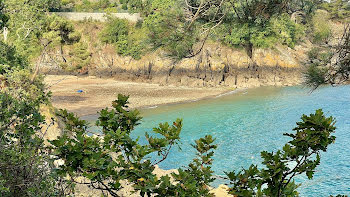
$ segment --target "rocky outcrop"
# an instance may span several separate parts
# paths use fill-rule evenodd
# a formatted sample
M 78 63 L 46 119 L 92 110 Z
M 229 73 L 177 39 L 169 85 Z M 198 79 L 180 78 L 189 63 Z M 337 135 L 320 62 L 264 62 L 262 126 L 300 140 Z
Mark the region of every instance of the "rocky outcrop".
M 282 46 L 277 46 L 273 49 L 255 49 L 253 55 L 254 61 L 250 59 L 243 50 L 229 48 L 215 43 L 206 45 L 201 53 L 195 57 L 187 59 L 177 62 L 167 57 L 160 52 L 153 52 L 143 57 L 139 60 L 135 60 L 129 57 L 121 57 L 116 54 L 113 46 L 107 45 L 98 49 L 90 49 L 94 51 L 92 55 L 92 62 L 88 69 L 88 74 L 103 77 L 114 77 L 119 80 L 127 80 L 157 83 L 163 85 L 171 85 L 197 87 L 210 87 L 225 86 L 235 88 L 243 88 L 265 86 L 287 86 L 296 85 L 301 83 L 302 62 L 306 60 L 306 53 L 312 44 L 305 43 L 292 49 Z M 45 72 L 62 74 L 63 71 L 58 69 L 57 63 L 45 63 Z M 47 57 L 47 60 L 52 60 L 52 57 Z

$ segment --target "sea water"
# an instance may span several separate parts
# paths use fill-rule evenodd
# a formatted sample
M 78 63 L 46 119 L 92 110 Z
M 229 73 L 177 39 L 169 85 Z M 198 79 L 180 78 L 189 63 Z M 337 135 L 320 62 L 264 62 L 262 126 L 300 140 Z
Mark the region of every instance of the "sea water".
M 195 156 L 195 151 L 191 145 L 197 139 L 206 135 L 211 135 L 216 138 L 215 142 L 218 146 L 213 157 L 214 161 L 212 168 L 216 177 L 225 176 L 224 172 L 237 171 L 256 163 L 261 168 L 260 151 L 276 151 L 291 139 L 282 133 L 291 132 L 302 115 L 313 113 L 318 109 L 322 108 L 326 116 L 334 116 L 337 121 L 336 125 L 337 129 L 335 134 L 337 138 L 335 143 L 330 145 L 327 152 L 321 154 L 321 164 L 317 167 L 313 179 L 309 180 L 304 176 L 300 176 L 296 179 L 296 183 L 302 183 L 298 190 L 301 196 L 326 196 L 340 194 L 350 195 L 350 86 L 341 86 L 339 87 L 322 87 L 312 92 L 308 88 L 298 87 L 286 87 L 282 88 L 272 87 L 267 87 L 235 91 L 215 98 L 180 104 L 160 106 L 156 108 L 141 110 L 143 118 L 142 122 L 131 135 L 135 138 L 140 137 L 140 142 L 145 143 L 144 132 L 152 133 L 152 128 L 163 122 L 171 123 L 178 118 L 183 118 L 183 127 L 181 135 L 181 143 L 178 147 L 174 147 L 166 160 L 158 165 L 164 169 L 172 169 L 187 166 Z M 219 178 L 212 185 L 216 186 L 227 182 Z M 153 155 L 150 160 L 157 160 L 157 156 Z
M 132 134 L 135 137 L 141 136 L 141 142 L 145 142 L 144 132 L 152 133 L 152 128 L 163 122 L 172 122 L 179 118 L 183 118 L 183 127 L 180 147 L 175 147 L 164 162 L 160 163 L 160 167 L 164 169 L 171 169 L 186 166 L 195 156 L 195 151 L 191 146 L 195 140 L 206 135 L 212 135 L 216 140 L 218 147 L 215 151 L 213 169 L 215 175 L 224 176 L 224 172 L 237 171 L 250 165 L 261 163 L 260 151 L 275 151 L 282 148 L 290 138 L 282 135 L 283 133 L 291 132 L 302 115 L 313 113 L 318 109 L 322 108 L 325 114 L 336 118 L 336 142 L 330 145 L 327 152 L 321 154 L 321 164 L 317 167 L 313 179 L 309 180 L 304 176 L 299 177 L 295 180 L 302 184 L 298 190 L 301 196 L 326 196 L 338 194 L 350 194 L 350 86 L 341 86 L 339 87 L 322 87 L 312 92 L 308 88 L 298 87 L 288 87 L 282 88 L 270 87 L 242 90 L 216 98 L 181 104 L 162 106 L 152 109 L 142 110 L 143 121 Z M 214 182 L 214 186 L 226 182 L 220 179 Z M 157 160 L 156 155 L 151 158 Z

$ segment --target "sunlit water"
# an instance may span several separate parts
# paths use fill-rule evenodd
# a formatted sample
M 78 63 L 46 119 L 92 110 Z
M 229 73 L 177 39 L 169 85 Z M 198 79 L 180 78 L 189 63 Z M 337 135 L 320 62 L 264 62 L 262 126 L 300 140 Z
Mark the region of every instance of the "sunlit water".
M 301 115 L 313 113 L 317 109 L 322 108 L 327 116 L 333 115 L 337 119 L 336 143 L 329 146 L 327 153 L 322 153 L 320 166 L 317 167 L 313 180 L 309 180 L 305 177 L 300 177 L 295 181 L 303 183 L 299 189 L 301 196 L 327 196 L 337 194 L 350 194 L 350 86 L 343 86 L 339 87 L 323 87 L 310 94 L 309 89 L 298 87 L 274 88 L 262 88 L 243 90 L 217 98 L 182 104 L 170 105 L 141 111 L 144 118 L 141 125 L 132 133 L 133 137 L 141 136 L 141 143 L 145 142 L 144 133 L 149 132 L 161 122 L 171 122 L 179 118 L 183 118 L 184 124 L 181 136 L 181 149 L 173 148 L 167 160 L 161 163 L 160 167 L 164 169 L 171 169 L 186 166 L 196 154 L 191 145 L 195 140 L 209 134 L 216 138 L 217 149 L 215 153 L 213 167 L 215 175 L 224 176 L 224 171 L 239 170 L 243 167 L 247 167 L 251 164 L 257 164 L 261 163 L 260 152 L 264 150 L 273 151 L 281 148 L 290 139 L 282 134 L 286 132 L 292 132 L 296 122 L 300 120 Z M 214 186 L 225 182 L 219 179 L 215 182 Z

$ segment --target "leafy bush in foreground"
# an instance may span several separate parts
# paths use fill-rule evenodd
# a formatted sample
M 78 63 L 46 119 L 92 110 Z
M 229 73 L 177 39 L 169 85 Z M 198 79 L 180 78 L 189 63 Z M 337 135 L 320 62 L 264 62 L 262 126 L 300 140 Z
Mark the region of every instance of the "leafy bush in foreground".
M 297 126 L 292 130 L 296 131 L 296 134 L 283 134 L 292 138 L 282 149 L 275 152 L 269 152 L 265 151 L 261 152 L 261 157 L 264 159 L 262 163 L 265 167 L 259 170 L 256 165 L 251 165 L 249 169 L 245 169 L 237 173 L 232 172 L 227 174 L 231 182 L 232 186 L 229 193 L 239 196 L 274 196 L 278 197 L 283 196 L 298 196 L 297 189 L 298 185 L 294 181 L 295 176 L 303 174 L 306 174 L 309 179 L 312 179 L 316 168 L 320 163 L 320 152 L 325 152 L 328 146 L 335 141 L 335 136 L 331 136 L 335 131 L 336 127 L 334 127 L 335 122 L 333 117 L 325 117 L 322 110 L 317 110 L 315 114 L 310 114 L 310 116 L 302 115 L 302 122 L 297 122 Z
M 179 168 L 178 172 L 158 178 L 152 173 L 155 165 L 165 160 L 172 147 L 178 144 L 183 120 L 177 120 L 170 126 L 167 122 L 152 130 L 161 138 L 145 133 L 148 144 L 142 145 L 136 140 L 131 138 L 130 134 L 141 119 L 137 110 L 128 110 L 128 97 L 119 94 L 118 100 L 113 102 L 113 110 L 105 109 L 101 111 L 96 125 L 101 127 L 103 134 L 101 138 L 88 135 L 88 128 L 86 122 L 80 120 L 72 114 L 64 110 L 59 113 L 66 125 L 63 136 L 51 142 L 57 159 L 63 159 L 64 164 L 60 166 L 58 172 L 64 177 L 69 176 L 73 182 L 83 184 L 77 181 L 77 177 L 86 177 L 84 183 L 95 189 L 107 192 L 113 196 L 118 196 L 118 192 L 123 188 L 119 181 L 126 180 L 132 184 L 134 189 L 140 192 L 141 196 L 149 195 L 172 196 L 212 196 L 208 186 L 215 180 L 211 169 L 213 150 L 217 146 L 213 145 L 214 139 L 209 135 L 196 141 L 193 146 L 197 151 L 197 156 L 185 169 Z M 249 168 L 237 173 L 233 172 L 227 173 L 228 178 L 231 182 L 229 193 L 239 196 L 296 196 L 298 185 L 294 183 L 295 176 L 305 174 L 311 179 L 316 168 L 320 162 L 320 151 L 327 151 L 327 146 L 334 142 L 335 138 L 332 134 L 335 130 L 333 117 L 324 117 L 322 110 L 318 110 L 309 116 L 303 115 L 302 121 L 297 123 L 296 134 L 285 134 L 293 139 L 277 152 L 262 152 L 263 164 L 267 167 L 260 169 L 254 165 Z M 153 162 L 148 156 L 153 153 L 161 157 Z
M 159 138 L 146 133 L 148 144 L 144 145 L 139 144 L 137 139 L 135 140 L 130 137 L 131 132 L 141 119 L 137 110 L 127 110 L 128 97 L 119 94 L 117 101 L 113 102 L 113 110 L 105 109 L 101 111 L 96 125 L 102 127 L 103 138 L 88 136 L 88 128 L 85 121 L 80 120 L 72 114 L 64 110 L 59 113 L 66 125 L 63 136 L 51 142 L 54 147 L 56 158 L 64 160 L 64 165 L 59 166 L 58 172 L 63 176 L 69 175 L 73 182 L 78 182 L 75 178 L 83 176 L 89 181 L 83 182 L 93 188 L 108 192 L 111 196 L 118 196 L 117 192 L 122 189 L 121 180 L 127 180 L 132 183 L 135 190 L 140 191 L 141 196 L 157 194 L 164 196 L 210 196 L 208 184 L 213 181 L 211 167 L 213 152 L 211 151 L 217 147 L 212 144 L 214 140 L 209 136 L 199 139 L 194 146 L 198 153 L 196 158 L 184 169 L 180 169 L 178 174 L 171 174 L 177 183 L 172 185 L 169 175 L 163 176 L 159 179 L 152 173 L 154 169 L 154 165 L 164 160 L 173 146 L 177 145 L 179 141 L 179 137 L 182 127 L 182 120 L 178 119 L 171 126 L 167 123 L 161 124 L 152 131 L 163 137 Z M 159 160 L 151 161 L 147 156 L 154 152 L 160 157 Z

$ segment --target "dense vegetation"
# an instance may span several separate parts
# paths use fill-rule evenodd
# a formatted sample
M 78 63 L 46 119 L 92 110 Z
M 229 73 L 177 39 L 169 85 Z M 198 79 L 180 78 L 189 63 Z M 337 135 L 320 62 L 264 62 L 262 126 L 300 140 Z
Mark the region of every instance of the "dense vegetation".
M 73 11 L 79 11 L 78 7 L 90 7 L 98 9 L 103 9 L 121 6 L 130 7 L 129 12 L 140 12 L 143 19 L 135 24 L 108 16 L 107 24 L 100 34 L 100 42 L 114 45 L 117 53 L 124 56 L 129 56 L 138 59 L 150 51 L 160 49 L 169 56 L 178 60 L 196 55 L 201 52 L 205 42 L 209 39 L 222 43 L 230 47 L 244 48 L 252 59 L 254 48 L 272 48 L 278 43 L 292 48 L 297 44 L 307 39 L 317 44 L 325 41 L 331 37 L 331 30 L 328 22 L 324 20 L 323 14 L 315 14 L 316 9 L 324 9 L 330 12 L 329 19 L 346 18 L 349 7 L 344 1 L 332 1 L 328 3 L 322 1 L 310 0 L 296 1 L 292 0 L 284 1 L 275 0 L 263 1 L 259 0 L 239 1 L 226 0 L 222 1 L 213 0 L 191 1 L 168 0 L 164 1 L 155 0 L 141 1 L 110 1 L 106 0 L 92 1 L 77 1 L 59 0 L 51 1 L 37 0 L 27 4 L 24 0 L 16 1 L 8 0 L 3 6 L 7 17 L 6 24 L 9 30 L 8 40 L 15 45 L 20 53 L 31 58 L 37 58 L 45 49 L 47 44 L 55 40 L 56 34 L 67 34 L 59 36 L 65 40 L 60 44 L 75 44 L 71 41 L 79 42 L 79 32 L 74 31 L 72 23 L 58 17 L 47 16 L 46 11 L 66 11 L 67 6 L 73 6 Z M 76 63 L 68 61 L 69 58 L 61 57 L 64 59 L 62 67 L 72 70 L 87 65 L 87 58 L 83 58 L 82 63 Z M 77 60 L 82 59 L 73 57 L 71 59 Z M 107 14 L 114 10 L 106 10 Z M 79 46 L 87 45 L 81 42 Z M 339 16 L 333 15 L 339 12 Z M 72 52 L 69 56 L 75 56 Z M 49 41 L 45 40 L 51 36 Z M 31 14 L 35 10 L 35 15 Z
M 152 173 L 155 165 L 165 160 L 173 147 L 179 145 L 183 121 L 179 119 L 172 124 L 164 123 L 155 128 L 152 133 L 146 133 L 147 144 L 140 144 L 138 140 L 131 138 L 130 134 L 141 119 L 137 110 L 128 110 L 128 96 L 119 95 L 117 100 L 112 103 L 113 108 L 101 110 L 96 125 L 102 128 L 103 135 L 99 137 L 90 135 L 88 124 L 65 110 L 57 111 L 55 120 L 47 120 L 42 114 L 40 108 L 50 103 L 50 95 L 47 91 L 38 72 L 38 66 L 34 67 L 29 63 L 48 49 L 70 45 L 75 48 L 69 58 L 62 57 L 68 68 L 80 69 L 88 64 L 90 55 L 87 44 L 81 40 L 81 34 L 74 30 L 72 23 L 54 15 L 47 15 L 47 11 L 59 9 L 63 1 L 33 0 L 8 0 L 0 2 L 0 26 L 9 28 L 9 35 L 0 42 L 0 196 L 65 196 L 74 195 L 75 185 L 82 184 L 101 191 L 103 195 L 120 196 L 119 191 L 123 188 L 122 181 L 130 182 L 134 190 L 142 195 L 177 196 L 211 196 L 209 186 L 214 180 L 211 166 L 215 148 L 215 136 L 204 136 L 194 142 L 193 147 L 197 152 L 196 157 L 185 167 L 178 168 L 178 173 L 158 177 Z M 309 53 L 311 66 L 307 75 L 309 84 L 315 86 L 326 83 L 337 84 L 349 79 L 349 60 L 350 27 L 346 29 L 343 38 L 337 48 L 328 50 L 321 46 L 327 44 L 330 36 L 326 24 L 321 24 L 315 9 L 319 6 L 325 6 L 322 2 L 309 0 L 301 1 L 258 0 L 236 1 L 189 1 L 190 5 L 174 0 L 152 0 L 148 1 L 123 1 L 122 4 L 142 14 L 144 18 L 142 22 L 134 24 L 118 19 L 110 18 L 106 27 L 101 31 L 100 38 L 101 42 L 114 44 L 118 53 L 139 59 L 148 45 L 153 49 L 162 49 L 170 56 L 179 59 L 190 57 L 199 53 L 207 39 L 217 40 L 233 47 L 244 47 L 251 58 L 254 47 L 271 47 L 278 42 L 293 47 L 304 35 L 305 31 L 312 31 L 313 42 L 321 44 Z M 334 118 L 325 116 L 320 109 L 313 114 L 303 115 L 292 133 L 285 134 L 292 139 L 277 152 L 261 152 L 262 165 L 253 165 L 239 172 L 227 172 L 229 193 L 238 196 L 297 196 L 297 186 L 293 179 L 299 175 L 306 175 L 310 180 L 321 160 L 320 153 L 327 150 L 328 146 L 336 140 L 333 134 L 336 128 Z M 59 121 L 64 125 L 62 135 L 55 140 L 47 141 L 45 137 L 48 127 Z M 330 13 L 330 17 L 343 20 L 348 8 L 344 2 L 332 1 L 326 9 L 333 10 L 341 5 L 341 14 Z M 305 22 L 296 23 L 290 19 L 290 14 L 301 10 L 305 15 Z M 160 156 L 157 160 L 148 159 L 151 153 Z
M 0 195 L 5 196 L 65 196 L 73 194 L 75 184 L 87 184 L 92 188 L 100 190 L 113 196 L 119 196 L 118 191 L 123 188 L 119 181 L 126 180 L 133 184 L 133 188 L 143 196 L 157 194 L 163 196 L 213 196 L 209 192 L 209 184 L 215 180 L 212 176 L 211 165 L 215 147 L 213 136 L 207 136 L 195 141 L 194 147 L 197 151 L 197 157 L 185 168 L 179 168 L 178 172 L 158 178 L 153 173 L 154 165 L 165 160 L 172 147 L 179 143 L 182 126 L 182 120 L 178 119 L 170 126 L 167 122 L 152 130 L 161 137 L 146 133 L 148 144 L 142 145 L 138 143 L 138 139 L 131 138 L 130 134 L 141 119 L 137 110 L 128 110 L 128 97 L 119 94 L 118 99 L 113 102 L 113 109 L 105 109 L 101 111 L 96 125 L 101 127 L 103 134 L 102 138 L 89 135 L 87 122 L 78 119 L 75 115 L 62 110 L 56 114 L 64 124 L 63 135 L 52 141 L 50 146 L 44 146 L 45 131 L 42 125 L 49 124 L 40 113 L 39 106 L 48 102 L 48 96 L 44 91 L 43 86 L 39 78 L 32 82 L 30 75 L 17 75 L 16 71 L 22 73 L 30 71 L 24 61 L 14 53 L 12 48 L 2 44 L 5 51 L 2 56 L 3 76 L 2 81 L 5 85 L 1 90 L 0 102 L 1 112 L 0 124 L 1 128 L 0 139 Z M 320 109 L 309 116 L 304 115 L 301 122 L 297 123 L 296 134 L 288 134 L 292 139 L 281 151 L 273 152 L 261 152 L 267 169 L 259 169 L 253 165 L 249 169 L 238 173 L 232 172 L 227 174 L 231 183 L 229 192 L 238 196 L 257 195 L 263 194 L 269 196 L 297 195 L 296 186 L 293 180 L 296 175 L 307 173 L 308 178 L 312 178 L 315 169 L 320 162 L 320 151 L 327 151 L 327 146 L 336 140 L 332 134 L 335 130 L 333 118 L 324 116 Z M 154 161 L 150 160 L 147 156 L 156 152 L 160 159 Z M 62 160 L 64 163 L 53 165 L 57 160 Z M 78 177 L 85 177 L 84 182 L 78 181 Z M 293 162 L 298 164 L 294 167 L 290 167 Z

